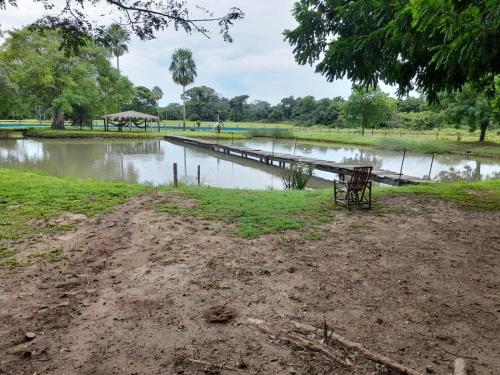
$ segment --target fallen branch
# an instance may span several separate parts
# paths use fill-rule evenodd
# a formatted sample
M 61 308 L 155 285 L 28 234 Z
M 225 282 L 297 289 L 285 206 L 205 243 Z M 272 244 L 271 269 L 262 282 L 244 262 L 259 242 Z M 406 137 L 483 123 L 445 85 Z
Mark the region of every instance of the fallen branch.
M 336 341 L 346 347 L 357 351 L 363 355 L 364 357 L 373 361 L 384 365 L 388 367 L 398 371 L 403 374 L 408 375 L 423 375 L 415 370 L 414 370 L 392 360 L 382 355 L 380 355 L 369 350 L 364 347 L 359 343 L 353 342 L 333 332 L 331 335 L 330 339 Z M 314 327 L 297 322 L 291 322 L 298 329 L 313 333 L 317 333 L 318 329 Z
M 321 353 L 330 359 L 345 367 L 352 367 L 352 363 L 349 361 L 344 359 L 331 348 L 313 340 L 296 334 L 292 332 L 274 330 L 267 326 L 263 320 L 248 318 L 249 323 L 256 325 L 258 329 L 282 341 L 293 344 L 298 347 L 315 351 Z

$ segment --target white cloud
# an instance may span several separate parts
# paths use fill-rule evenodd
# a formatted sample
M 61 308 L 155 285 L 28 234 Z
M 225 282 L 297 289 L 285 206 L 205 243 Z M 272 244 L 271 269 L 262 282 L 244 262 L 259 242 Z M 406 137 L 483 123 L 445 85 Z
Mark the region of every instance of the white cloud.
M 168 69 L 171 54 L 177 47 L 190 48 L 193 52 L 198 68 L 198 76 L 194 85 L 204 85 L 212 87 L 218 92 L 227 97 L 248 93 L 252 99 L 260 99 L 275 103 L 282 98 L 290 95 L 299 96 L 312 95 L 318 97 L 349 96 L 351 83 L 345 79 L 330 83 L 323 77 L 315 73 L 313 67 L 299 66 L 294 60 L 291 47 L 283 40 L 283 31 L 287 28 L 294 28 L 295 22 L 291 14 L 293 0 L 203 0 L 190 3 L 203 6 L 217 14 L 224 13 L 233 6 L 241 8 L 246 14 L 245 19 L 236 23 L 232 29 L 233 43 L 223 42 L 215 27 L 210 40 L 199 34 L 186 35 L 182 32 L 171 29 L 158 34 L 156 40 L 144 41 L 134 37 L 129 47 L 130 52 L 122 57 L 120 63 L 121 69 L 135 84 L 150 87 L 157 85 L 161 87 L 165 94 L 162 103 L 179 101 L 180 88 L 172 83 Z M 19 9 L 11 8 L 0 12 L 2 29 L 18 27 L 31 23 L 45 12 L 39 3 L 34 3 L 30 0 L 19 0 Z M 90 7 L 85 9 L 98 22 L 109 23 L 114 17 L 104 8 L 94 9 Z

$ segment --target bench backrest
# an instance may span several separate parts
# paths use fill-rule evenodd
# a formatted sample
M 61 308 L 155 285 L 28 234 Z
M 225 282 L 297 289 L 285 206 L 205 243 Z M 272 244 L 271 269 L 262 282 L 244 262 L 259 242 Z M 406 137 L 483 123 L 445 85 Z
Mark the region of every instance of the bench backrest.
M 350 181 L 351 186 L 351 190 L 360 190 L 364 189 L 367 185 L 371 178 L 371 175 L 372 167 L 355 167 L 354 166 L 352 175 Z

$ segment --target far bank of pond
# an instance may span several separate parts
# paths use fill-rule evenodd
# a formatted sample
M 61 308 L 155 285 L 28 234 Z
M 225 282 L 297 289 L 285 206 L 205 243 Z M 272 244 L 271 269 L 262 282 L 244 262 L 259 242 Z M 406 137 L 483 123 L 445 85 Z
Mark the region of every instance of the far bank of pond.
M 201 181 L 203 185 L 228 188 L 268 189 L 282 189 L 282 184 L 280 176 L 283 170 L 251 161 L 209 152 L 195 147 L 175 144 L 162 140 L 139 140 L 5 139 L 0 141 L 0 165 L 28 169 L 45 171 L 49 175 L 121 181 L 134 183 L 169 184 L 173 181 L 172 163 L 177 163 L 181 182 L 193 185 L 196 181 L 197 165 L 201 166 Z M 263 150 L 299 155 L 357 165 L 370 165 L 377 168 L 399 171 L 402 160 L 402 153 L 398 151 L 391 151 L 344 145 L 321 144 L 283 139 L 254 138 L 242 140 L 238 139 L 227 139 L 221 142 L 232 143 Z M 500 177 L 500 160 L 459 155 L 436 155 L 432 166 L 431 179 L 439 182 L 461 181 L 477 181 Z M 428 177 L 432 155 L 408 152 L 403 167 L 403 173 L 419 177 Z M 316 188 L 331 187 L 331 180 L 337 176 L 330 173 L 317 171 L 310 185 Z

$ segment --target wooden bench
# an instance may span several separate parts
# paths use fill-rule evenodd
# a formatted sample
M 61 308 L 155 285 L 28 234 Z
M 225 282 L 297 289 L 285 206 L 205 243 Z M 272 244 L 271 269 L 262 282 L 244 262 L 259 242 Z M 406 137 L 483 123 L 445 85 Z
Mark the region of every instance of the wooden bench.
M 342 205 L 349 209 L 353 207 L 367 208 L 371 209 L 371 198 L 372 184 L 371 177 L 372 167 L 365 166 L 361 167 L 354 167 L 353 172 L 349 181 L 334 180 L 334 199 L 336 205 Z

